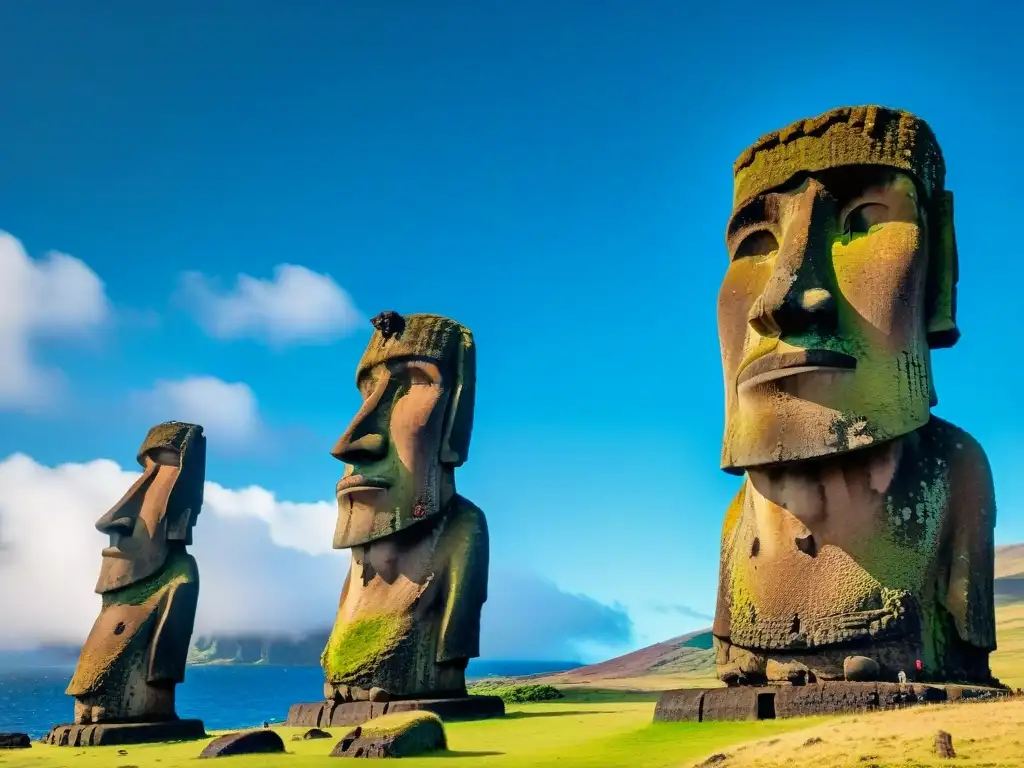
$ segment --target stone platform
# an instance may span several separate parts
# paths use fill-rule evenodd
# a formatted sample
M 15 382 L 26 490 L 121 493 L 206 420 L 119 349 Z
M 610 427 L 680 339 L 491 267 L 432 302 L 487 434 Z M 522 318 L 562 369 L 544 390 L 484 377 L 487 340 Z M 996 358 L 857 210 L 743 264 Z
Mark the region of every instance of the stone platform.
M 458 698 L 398 700 L 387 702 L 360 701 L 340 703 L 321 702 L 293 704 L 290 708 L 285 725 L 289 727 L 302 727 L 325 728 L 333 726 L 351 726 L 360 725 L 373 718 L 388 714 L 411 711 L 428 711 L 437 715 L 444 721 L 485 719 L 505 716 L 504 702 L 498 696 L 467 696 Z
M 654 716 L 655 722 L 684 722 L 758 720 L 830 714 L 853 713 L 871 710 L 892 709 L 915 704 L 991 698 L 1009 695 L 1009 690 L 988 687 L 910 683 L 906 684 L 831 681 L 802 685 L 741 686 L 705 689 L 680 689 L 665 691 L 659 699 Z
M 181 719 L 161 722 L 137 723 L 62 724 L 54 726 L 42 741 L 57 746 L 72 746 L 77 747 L 118 745 L 191 740 L 201 739 L 207 736 L 203 722 L 197 719 Z

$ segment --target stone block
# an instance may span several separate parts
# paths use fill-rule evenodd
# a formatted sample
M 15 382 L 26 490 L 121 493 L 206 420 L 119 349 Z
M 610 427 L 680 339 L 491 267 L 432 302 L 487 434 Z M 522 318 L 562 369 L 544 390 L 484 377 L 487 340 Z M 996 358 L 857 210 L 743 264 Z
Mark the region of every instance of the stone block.
M 54 726 L 42 741 L 57 746 L 85 747 L 195 740 L 207 737 L 202 720 L 196 719 L 179 719 L 161 722 L 78 724 L 67 724 Z
M 339 703 L 332 702 L 302 703 L 291 706 L 285 725 L 289 727 L 307 727 L 324 728 L 340 726 L 356 726 L 378 717 L 401 712 L 420 711 L 432 712 L 445 721 L 486 719 L 505 715 L 504 703 L 498 696 L 467 696 L 447 699 L 416 699 L 381 702 L 360 701 Z

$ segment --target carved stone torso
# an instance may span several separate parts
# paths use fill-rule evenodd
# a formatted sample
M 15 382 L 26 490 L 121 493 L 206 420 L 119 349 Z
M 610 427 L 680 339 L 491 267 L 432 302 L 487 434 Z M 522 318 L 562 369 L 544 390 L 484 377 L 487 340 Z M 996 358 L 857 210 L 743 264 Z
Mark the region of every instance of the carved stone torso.
M 83 647 L 79 661 L 66 693 L 76 698 L 76 722 L 124 722 L 174 719 L 174 685 L 183 681 L 185 665 L 198 598 L 198 571 L 194 558 L 183 552 L 172 554 L 163 570 L 143 581 L 103 595 L 103 607 Z
M 451 508 L 436 521 L 428 521 L 404 531 L 401 536 L 384 538 L 353 549 L 353 560 L 341 597 L 336 623 L 321 659 L 328 684 L 368 689 L 378 686 L 395 698 L 427 697 L 433 695 L 463 695 L 465 690 L 464 670 L 467 659 L 478 655 L 480 609 L 486 598 L 488 548 L 486 524 L 481 510 L 456 495 Z
M 913 590 L 885 587 L 867 563 L 859 562 L 838 544 L 814 541 L 819 550 L 813 557 L 797 547 L 796 538 L 806 535 L 798 521 L 779 507 L 774 510 L 779 516 L 770 527 L 759 521 L 758 508 L 768 504 L 746 486 L 735 502 L 743 509 L 729 550 L 734 564 L 732 576 L 732 613 L 731 636 L 734 643 L 751 648 L 780 649 L 819 646 L 894 635 L 914 634 L 915 617 L 906 616 L 906 607 L 925 591 L 930 563 L 916 558 L 905 574 L 905 581 L 916 586 Z M 867 525 L 880 529 L 884 507 L 880 505 L 865 515 Z
M 817 658 L 823 677 L 840 674 L 843 656 L 855 647 L 876 647 L 883 667 L 911 668 L 919 657 L 935 673 L 985 675 L 988 671 L 964 671 L 963 646 L 995 647 L 991 603 L 990 555 L 994 506 L 991 501 L 991 479 L 981 450 L 967 434 L 936 418 L 889 451 L 891 457 L 823 476 L 818 492 L 828 502 L 809 515 L 800 503 L 781 506 L 760 493 L 750 476 L 730 507 L 723 533 L 722 571 L 714 634 L 741 648 L 783 661 L 803 655 Z

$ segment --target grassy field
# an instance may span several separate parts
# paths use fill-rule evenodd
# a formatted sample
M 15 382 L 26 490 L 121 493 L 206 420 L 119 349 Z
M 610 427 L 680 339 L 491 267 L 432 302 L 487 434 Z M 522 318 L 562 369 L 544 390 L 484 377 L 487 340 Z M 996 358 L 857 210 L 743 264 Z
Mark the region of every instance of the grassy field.
M 1024 688 L 1024 602 L 997 607 L 997 639 L 998 649 L 991 657 L 991 666 L 994 675 L 1004 683 L 1014 688 Z
M 450 751 L 429 758 L 403 759 L 402 766 L 436 766 L 440 757 L 460 758 L 455 765 L 515 768 L 613 768 L 637 765 L 646 768 L 689 768 L 716 754 L 727 756 L 711 764 L 718 768 L 890 768 L 918 768 L 950 764 L 991 768 L 1019 768 L 1024 762 L 1024 698 L 1005 702 L 931 706 L 857 716 L 732 723 L 654 724 L 651 719 L 659 691 L 675 687 L 720 685 L 705 673 L 687 675 L 675 670 L 668 674 L 625 677 L 560 685 L 566 697 L 555 702 L 509 705 L 504 720 L 447 724 Z M 128 746 L 121 755 L 118 748 L 71 749 L 37 744 L 28 750 L 0 752 L 0 768 L 172 768 L 197 758 L 206 741 L 165 745 Z M 999 650 L 992 657 L 993 673 L 1009 686 L 1024 688 L 1024 602 L 997 608 Z M 303 768 L 335 764 L 327 756 L 348 729 L 331 728 L 332 740 L 291 741 L 302 729 L 278 728 L 289 751 L 286 755 L 230 758 L 228 765 L 240 768 Z M 936 730 L 950 731 L 958 756 L 955 761 L 942 760 L 931 752 Z M 543 682 L 558 684 L 557 676 L 548 676 Z
M 1017 698 L 1003 702 L 924 706 L 896 712 L 880 712 L 853 717 L 834 718 L 825 724 L 769 739 L 761 739 L 722 750 L 727 759 L 714 763 L 719 768 L 846 768 L 853 765 L 862 768 L 946 766 L 953 765 L 992 768 L 1020 768 L 1024 763 L 1024 700 Z M 935 736 L 940 729 L 950 733 L 957 756 L 955 760 L 939 758 L 933 751 Z
M 1003 702 L 924 706 L 907 710 L 836 718 L 815 718 L 738 723 L 652 724 L 653 699 L 606 690 L 590 695 L 572 694 L 557 703 L 512 706 L 503 720 L 447 724 L 450 751 L 425 758 L 403 759 L 403 767 L 436 766 L 443 758 L 458 758 L 456 765 L 527 768 L 627 768 L 685 768 L 698 765 L 714 755 L 724 755 L 713 763 L 717 768 L 900 768 L 951 765 L 931 752 L 935 734 L 940 728 L 952 734 L 957 756 L 954 765 L 993 768 L 1018 768 L 1024 760 L 1024 699 Z M 197 757 L 205 741 L 166 745 L 128 746 L 122 755 L 117 747 L 78 749 L 34 745 L 30 750 L 0 753 L 2 768 L 129 768 L 167 768 L 187 764 Z M 332 740 L 291 741 L 302 729 L 279 728 L 289 752 L 283 755 L 230 758 L 229 765 L 239 768 L 305 768 L 335 764 L 327 755 L 347 729 L 332 729 Z
M 457 757 L 456 765 L 508 768 L 609 768 L 632 766 L 664 768 L 690 764 L 742 740 L 773 737 L 816 724 L 822 719 L 736 723 L 694 724 L 653 724 L 654 695 L 632 696 L 618 692 L 597 692 L 585 695 L 571 694 L 555 703 L 508 706 L 506 718 L 487 721 L 446 724 L 450 751 L 434 757 L 402 759 L 402 767 L 437 766 L 439 757 Z M 117 747 L 80 749 L 35 744 L 29 750 L 0 753 L 1 768 L 125 768 L 171 768 L 196 759 L 206 741 L 164 745 L 127 746 L 121 756 Z M 334 765 L 328 754 L 349 729 L 331 728 L 332 739 L 293 742 L 291 738 L 305 729 L 278 728 L 290 753 L 284 755 L 229 758 L 228 765 L 240 768 L 302 768 Z

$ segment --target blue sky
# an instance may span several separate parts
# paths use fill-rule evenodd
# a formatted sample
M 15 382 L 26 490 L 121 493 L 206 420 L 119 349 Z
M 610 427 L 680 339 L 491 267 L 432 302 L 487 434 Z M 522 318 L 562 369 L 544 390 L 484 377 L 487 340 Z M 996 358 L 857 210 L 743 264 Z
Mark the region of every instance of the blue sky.
M 346 334 L 290 343 L 212 337 L 195 318 L 198 299 L 182 289 L 182 272 L 200 272 L 214 290 L 229 291 L 240 273 L 268 281 L 281 263 L 332 277 L 366 318 L 383 309 L 444 313 L 473 328 L 479 347 L 479 397 L 471 460 L 458 474 L 459 489 L 488 513 L 494 568 L 530 572 L 629 613 L 635 631 L 619 644 L 636 646 L 707 625 L 714 606 L 720 520 L 738 481 L 718 471 L 723 400 L 715 315 L 716 291 L 726 265 L 723 232 L 730 205 L 732 161 L 758 135 L 841 104 L 878 103 L 912 110 L 931 123 L 947 156 L 961 258 L 959 346 L 935 355 L 940 414 L 972 432 L 988 450 L 997 480 L 1000 543 L 1024 541 L 1017 391 L 1020 351 L 1015 340 L 1024 268 L 1015 231 L 1022 196 L 1020 10 L 981 3 L 811 4 L 716 3 L 693 11 L 684 2 L 325 2 L 216 1 L 71 3 L 39 0 L 1 5 L 0 224 L 37 260 L 53 249 L 79 258 L 102 279 L 112 310 L 96 332 L 73 342 L 54 333 L 31 339 L 33 360 L 63 370 L 68 385 L 57 404 L 0 410 L 0 457 L 19 451 L 46 465 L 111 458 L 127 467 L 151 419 L 135 395 L 159 382 L 201 375 L 251 387 L 262 428 L 248 444 L 221 445 L 211 430 L 208 478 L 232 489 L 255 483 L 292 502 L 327 500 L 341 467 L 327 453 L 358 404 L 352 372 L 371 329 L 362 321 Z

